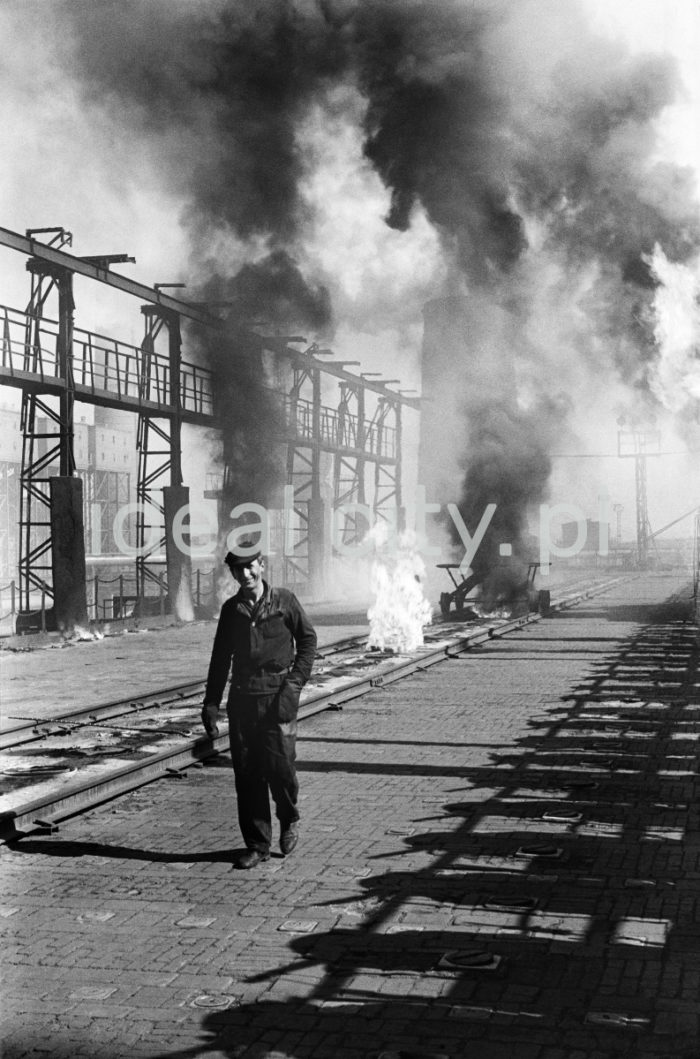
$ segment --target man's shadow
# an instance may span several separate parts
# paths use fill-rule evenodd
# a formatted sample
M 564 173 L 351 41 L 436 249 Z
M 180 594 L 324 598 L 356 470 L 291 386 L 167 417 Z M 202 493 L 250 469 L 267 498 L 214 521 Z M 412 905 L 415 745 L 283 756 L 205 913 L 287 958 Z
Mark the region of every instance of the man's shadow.
M 156 863 L 235 863 L 246 851 L 245 847 L 233 849 L 229 848 L 199 852 L 168 852 L 94 842 L 35 838 L 17 838 L 6 844 L 15 852 L 28 855 L 41 855 L 64 858 L 72 858 L 92 856 L 128 860 L 141 860 Z M 273 852 L 272 856 L 282 856 Z

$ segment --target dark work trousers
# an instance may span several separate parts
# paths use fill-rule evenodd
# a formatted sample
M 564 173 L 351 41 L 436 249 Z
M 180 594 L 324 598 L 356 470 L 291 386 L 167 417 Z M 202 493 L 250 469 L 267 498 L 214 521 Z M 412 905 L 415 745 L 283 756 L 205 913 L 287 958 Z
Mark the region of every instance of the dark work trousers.
M 237 691 L 229 697 L 227 706 L 230 743 L 235 779 L 239 825 L 247 849 L 268 852 L 272 836 L 272 825 L 269 793 L 273 799 L 277 816 L 282 829 L 300 818 L 297 808 L 298 784 L 295 767 L 297 721 L 280 722 L 277 718 L 277 703 L 279 692 L 269 695 L 247 695 Z

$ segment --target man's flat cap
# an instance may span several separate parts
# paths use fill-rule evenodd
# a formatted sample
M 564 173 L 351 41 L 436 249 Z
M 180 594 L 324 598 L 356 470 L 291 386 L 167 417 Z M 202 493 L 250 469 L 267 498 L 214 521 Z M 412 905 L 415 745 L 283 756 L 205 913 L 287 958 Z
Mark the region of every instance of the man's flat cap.
M 258 545 L 249 540 L 243 539 L 236 544 L 232 550 L 227 553 L 224 559 L 224 563 L 231 569 L 235 567 L 245 565 L 257 559 L 262 558 L 262 553 Z

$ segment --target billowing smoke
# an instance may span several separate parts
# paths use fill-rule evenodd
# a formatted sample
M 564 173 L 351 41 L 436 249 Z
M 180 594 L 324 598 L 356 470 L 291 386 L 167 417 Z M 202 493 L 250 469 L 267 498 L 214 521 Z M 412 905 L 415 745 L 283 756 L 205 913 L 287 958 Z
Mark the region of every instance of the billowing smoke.
M 656 379 L 659 355 L 652 308 L 658 276 L 648 265 L 657 244 L 672 264 L 688 263 L 700 248 L 700 229 L 692 173 L 662 161 L 657 150 L 658 122 L 681 90 L 674 64 L 660 55 L 630 56 L 622 46 L 594 34 L 575 0 L 270 0 L 252 4 L 215 0 L 195 4 L 166 0 L 128 0 L 120 5 L 74 0 L 66 10 L 74 26 L 76 63 L 92 106 L 106 108 L 123 130 L 124 145 L 137 150 L 144 134 L 162 158 L 163 179 L 186 195 L 194 263 L 203 283 L 212 278 L 241 319 L 330 333 L 334 277 L 323 274 L 306 183 L 321 154 L 303 150 L 300 132 L 313 113 L 332 130 L 340 114 L 361 127 L 365 162 L 378 174 L 388 193 L 387 226 L 405 233 L 426 217 L 441 240 L 447 285 L 431 296 L 463 299 L 470 306 L 442 384 L 433 393 L 446 441 L 431 446 L 434 474 L 451 465 L 461 481 L 446 485 L 472 533 L 486 502 L 500 505 L 484 555 L 492 556 L 499 541 L 521 546 L 529 507 L 546 497 L 552 445 L 566 435 L 572 403 L 585 403 L 604 377 L 650 415 L 658 405 Z M 224 374 L 239 352 L 224 345 L 210 361 Z M 241 396 L 258 371 L 237 366 L 232 377 Z
M 219 329 L 193 325 L 188 329 L 190 342 L 214 373 L 213 411 L 218 430 L 214 435 L 221 438 L 221 460 L 223 471 L 220 493 L 221 510 L 227 533 L 232 528 L 229 517 L 231 509 L 238 504 L 251 502 L 272 506 L 283 472 L 283 463 L 280 442 L 284 429 L 284 410 L 280 396 L 268 383 L 261 346 L 235 327 L 226 323 Z
M 273 391 L 259 347 L 242 342 L 238 327 L 253 326 L 267 334 L 328 334 L 333 317 L 327 289 L 317 277 L 305 275 L 298 261 L 306 217 L 299 187 L 304 168 L 294 131 L 322 82 L 334 67 L 333 33 L 326 32 L 322 18 L 308 18 L 291 4 L 242 5 L 215 1 L 194 5 L 163 0 L 129 0 L 121 6 L 79 1 L 65 11 L 73 21 L 79 73 L 88 87 L 88 103 L 106 107 L 137 155 L 141 136 L 148 138 L 149 150 L 161 152 L 165 178 L 187 199 L 183 220 L 190 233 L 196 297 L 232 321 L 217 331 L 189 328 L 200 357 L 216 374 L 214 413 L 223 438 L 224 503 L 246 500 L 269 505 L 284 478 L 278 442 L 285 436 L 284 408 Z
M 496 396 L 488 405 L 474 407 L 469 416 L 468 450 L 464 462 L 463 497 L 460 508 L 465 524 L 475 530 L 490 503 L 497 505 L 485 537 L 472 564 L 474 572 L 490 579 L 499 567 L 501 582 L 522 581 L 527 563 L 538 556 L 528 547 L 526 516 L 531 507 L 546 499 L 551 469 L 550 453 L 556 427 L 564 421 L 569 408 L 548 397 L 541 397 L 533 408 L 525 410 Z M 511 546 L 513 559 L 506 564 L 499 562 L 501 544 Z
M 324 330 L 330 323 L 330 304 L 327 290 L 322 286 L 315 287 L 305 282 L 299 270 L 284 250 L 276 250 L 261 262 L 243 265 L 234 276 L 213 275 L 198 291 L 198 299 L 214 313 L 229 312 L 219 328 L 188 324 L 190 342 L 198 354 L 197 359 L 209 366 L 216 381 L 213 394 L 215 419 L 222 444 L 221 454 L 224 471 L 221 499 L 226 520 L 232 505 L 252 502 L 268 507 L 281 506 L 280 495 L 285 469 L 283 443 L 287 431 L 285 410 L 277 377 L 264 355 L 262 342 L 256 340 L 252 328 L 267 334 L 289 333 L 279 328 Z
M 331 324 L 332 318 L 329 292 L 323 285 L 307 282 L 287 251 L 279 249 L 272 252 L 262 261 L 243 265 L 233 277 L 208 284 L 209 290 L 217 286 L 232 317 L 244 326 L 262 326 L 267 330 L 288 327 L 292 330 L 309 327 L 316 333 L 327 331 Z

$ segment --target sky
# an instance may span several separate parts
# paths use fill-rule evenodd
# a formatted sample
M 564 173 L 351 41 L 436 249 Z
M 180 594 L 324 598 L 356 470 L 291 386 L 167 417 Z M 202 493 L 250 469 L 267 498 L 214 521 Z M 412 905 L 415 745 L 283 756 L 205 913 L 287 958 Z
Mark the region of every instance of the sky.
M 0 225 L 14 231 L 59 224 L 71 231 L 76 254 L 129 252 L 137 264 L 118 267 L 142 283 L 186 282 L 190 293 L 214 289 L 234 299 L 244 317 L 263 303 L 271 318 L 331 347 L 338 355 L 420 390 L 424 303 L 450 295 L 474 305 L 473 346 L 439 395 L 441 428 L 452 450 L 429 475 L 442 504 L 493 487 L 474 480 L 494 452 L 480 453 L 481 440 L 537 450 L 531 498 L 538 503 L 571 503 L 596 519 L 601 496 L 622 507 L 623 536 L 635 533 L 633 461 L 616 459 L 619 420 L 660 430 L 662 456 L 648 462 L 649 520 L 656 529 L 699 502 L 695 300 L 698 292 L 700 137 L 700 9 L 693 0 L 400 0 L 264 2 L 127 0 L 119 6 L 95 0 L 6 0 L 0 7 L 0 36 L 7 42 L 0 77 L 0 112 L 6 148 L 0 155 Z M 143 322 L 136 304 L 95 284 L 76 280 L 76 323 L 138 344 Z M 493 394 L 473 382 L 475 367 L 485 380 L 506 344 L 514 355 L 517 382 L 507 430 L 493 440 Z M 0 248 L 1 303 L 22 307 L 28 292 L 23 256 Z M 664 254 L 643 266 L 658 240 Z M 414 461 L 417 430 L 407 431 Z M 524 471 L 506 450 L 515 477 Z

